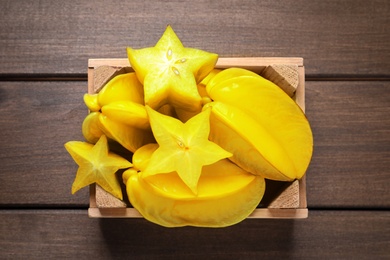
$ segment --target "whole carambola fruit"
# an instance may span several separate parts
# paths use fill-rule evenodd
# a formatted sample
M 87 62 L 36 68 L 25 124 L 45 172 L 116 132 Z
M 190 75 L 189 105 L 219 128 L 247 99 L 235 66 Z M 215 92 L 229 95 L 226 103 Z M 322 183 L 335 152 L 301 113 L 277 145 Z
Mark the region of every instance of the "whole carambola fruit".
M 205 88 L 213 101 L 204 107 L 212 107 L 212 112 L 210 118 L 211 129 L 210 134 L 210 139 L 232 154 L 231 160 L 247 171 L 265 178 L 281 181 L 289 181 L 302 178 L 306 171 L 311 159 L 313 148 L 313 141 L 312 132 L 308 121 L 300 106 L 275 84 L 254 73 L 244 69 L 230 68 L 221 72 L 211 79 Z

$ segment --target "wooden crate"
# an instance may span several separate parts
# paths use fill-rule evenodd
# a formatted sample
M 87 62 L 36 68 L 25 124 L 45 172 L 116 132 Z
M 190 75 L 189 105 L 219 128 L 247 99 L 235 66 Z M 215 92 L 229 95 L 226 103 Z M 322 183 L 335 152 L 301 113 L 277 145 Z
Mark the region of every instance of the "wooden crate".
M 279 86 L 296 101 L 299 106 L 305 111 L 305 76 L 303 62 L 303 58 L 276 58 L 253 57 L 249 58 L 219 58 L 216 67 L 222 69 L 233 67 L 239 67 L 251 70 L 274 82 Z M 306 199 L 306 182 L 304 177 L 300 180 L 296 180 L 292 182 L 266 181 L 266 191 L 262 200 L 258 207 L 248 218 L 306 218 L 308 214 Z M 141 214 L 129 204 L 114 197 L 97 185 L 90 185 L 90 206 L 88 213 L 91 218 L 142 218 Z M 111 79 L 117 75 L 133 71 L 129 63 L 128 59 L 90 59 L 88 66 L 88 93 L 96 93 Z

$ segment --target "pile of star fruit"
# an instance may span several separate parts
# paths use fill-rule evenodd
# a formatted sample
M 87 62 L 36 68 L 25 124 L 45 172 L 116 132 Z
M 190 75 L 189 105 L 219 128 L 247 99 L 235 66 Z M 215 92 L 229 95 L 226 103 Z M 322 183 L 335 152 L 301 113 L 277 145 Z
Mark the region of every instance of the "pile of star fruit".
M 260 202 L 265 190 L 265 179 L 288 181 L 302 178 L 311 160 L 313 145 L 311 128 L 303 112 L 295 102 L 275 84 L 248 70 L 239 68 L 214 69 L 218 55 L 200 50 L 185 47 L 169 25 L 160 39 L 154 47 L 139 49 L 127 48 L 128 57 L 134 72 L 119 75 L 110 80 L 98 94 L 85 94 L 84 100 L 90 112 L 83 122 L 82 129 L 86 142 L 72 141 L 66 143 L 65 147 L 79 167 L 72 188 L 72 193 L 94 182 L 119 199 L 123 199 L 121 186 L 116 176 L 118 169 L 124 169 L 122 176 L 130 203 L 149 221 L 167 227 L 187 226 L 224 227 L 238 223 L 251 214 Z M 131 162 L 111 150 L 109 146 L 113 141 L 133 153 Z

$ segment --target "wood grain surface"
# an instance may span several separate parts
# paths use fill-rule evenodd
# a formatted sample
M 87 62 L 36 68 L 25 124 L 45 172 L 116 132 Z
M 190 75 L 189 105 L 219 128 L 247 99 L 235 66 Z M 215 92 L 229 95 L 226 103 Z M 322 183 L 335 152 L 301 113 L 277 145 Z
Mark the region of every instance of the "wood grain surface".
M 0 211 L 0 243 L 2 247 L 1 253 L 4 258 L 41 259 L 48 255 L 53 259 L 191 259 L 354 259 L 388 259 L 390 255 L 388 248 L 390 237 L 390 211 L 328 211 L 318 210 L 312 212 L 307 220 L 247 220 L 231 227 L 219 229 L 196 228 L 188 227 L 173 229 L 159 227 L 142 219 L 89 219 L 83 210 L 28 210 Z
M 53 1 L 1 0 L 0 9 L 0 259 L 202 259 L 390 259 L 390 245 L 390 119 L 390 2 L 385 0 L 307 1 L 236 0 L 216 1 L 109 1 Z M 309 217 L 304 220 L 291 220 L 249 219 L 232 227 L 221 229 L 193 228 L 165 229 L 141 219 L 90 219 L 87 215 L 89 199 L 88 188 L 71 195 L 70 191 L 77 167 L 64 148 L 64 143 L 71 140 L 82 140 L 81 124 L 87 112 L 82 99 L 87 89 L 88 58 L 126 58 L 126 45 L 136 48 L 154 45 L 163 32 L 167 24 L 171 24 L 186 46 L 219 53 L 221 57 L 303 57 L 306 73 L 306 113 L 312 127 L 314 136 L 314 155 L 306 177 L 307 198 Z
M 305 0 L 291 1 L 287 0 L 277 1 L 236 0 L 218 1 L 111 1 L 109 5 L 104 1 L 84 1 L 80 0 L 69 2 L 58 0 L 51 1 L 3 0 L 0 12 L 0 73 L 15 75 L 26 74 L 30 75 L 67 74 L 77 75 L 86 73 L 86 65 L 88 58 L 126 58 L 126 46 L 137 48 L 154 45 L 161 35 L 167 24 L 171 24 L 185 45 L 217 53 L 224 57 L 250 56 L 281 57 L 304 57 L 307 75 L 314 77 L 326 76 L 349 77 L 387 77 L 390 66 L 389 38 L 390 32 L 389 14 L 390 6 L 388 0 L 364 1 L 347 0 L 343 1 L 309 1 Z
M 313 158 L 307 174 L 308 207 L 356 207 L 381 208 L 390 206 L 390 194 L 388 190 L 388 183 L 390 163 L 390 81 L 308 81 L 306 85 L 306 113 L 313 130 L 315 146 Z M 43 207 L 47 204 L 56 207 L 69 204 L 80 206 L 87 206 L 86 190 L 82 190 L 74 196 L 70 195 L 70 189 L 77 167 L 63 146 L 65 142 L 72 140 L 83 140 L 81 133 L 81 124 L 88 111 L 82 100 L 82 95 L 87 92 L 87 82 L 56 82 L 0 82 L 0 93 L 3 98 L 0 104 L 0 157 L 2 182 L 0 182 L 0 205 L 33 207 L 39 205 Z

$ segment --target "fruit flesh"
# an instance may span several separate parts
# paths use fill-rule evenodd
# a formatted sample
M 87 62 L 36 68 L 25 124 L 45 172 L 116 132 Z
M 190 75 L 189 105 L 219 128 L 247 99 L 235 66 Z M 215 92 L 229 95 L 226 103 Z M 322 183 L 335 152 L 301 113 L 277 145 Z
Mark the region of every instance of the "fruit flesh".
M 180 40 L 170 26 L 168 26 L 160 39 L 154 47 L 139 49 L 127 48 L 128 57 L 131 65 L 135 71 L 140 82 L 144 85 L 145 95 L 145 104 L 156 110 L 168 103 L 175 107 L 189 111 L 198 111 L 201 106 L 201 98 L 197 90 L 197 84 L 212 71 L 217 60 L 218 55 L 200 50 L 184 47 Z
M 216 144 L 208 140 L 209 132 L 210 131 L 209 124 L 210 110 L 205 110 L 184 123 L 178 120 L 161 114 L 152 109 L 148 106 L 146 106 L 153 132 L 159 147 L 151 156 L 150 163 L 144 171 L 145 175 L 165 174 L 175 170 L 180 177 L 193 193 L 197 194 L 197 185 L 202 170 L 202 166 L 211 164 L 217 161 L 231 156 L 231 153 L 227 152 Z
M 96 182 L 98 184 L 104 189 L 119 199 L 122 199 L 122 193 L 120 185 L 115 174 L 117 170 L 131 167 L 133 165 L 125 159 L 113 153 L 108 151 L 108 145 L 106 136 L 102 135 L 95 145 L 85 142 L 71 141 L 66 143 L 65 147 L 79 167 L 74 181 L 72 185 L 72 195 L 81 188 L 82 188 Z

